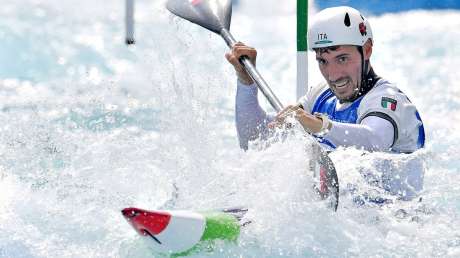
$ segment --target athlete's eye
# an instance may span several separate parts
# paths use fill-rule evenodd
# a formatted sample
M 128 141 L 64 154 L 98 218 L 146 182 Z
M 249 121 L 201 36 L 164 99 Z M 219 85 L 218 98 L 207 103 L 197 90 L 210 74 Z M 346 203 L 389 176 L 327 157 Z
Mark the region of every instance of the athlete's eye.
M 343 56 L 342 56 L 338 58 L 338 63 L 342 64 L 347 62 L 348 58 L 349 57 Z
M 321 58 L 317 58 L 318 63 L 321 67 L 322 66 L 327 64 L 327 61 Z

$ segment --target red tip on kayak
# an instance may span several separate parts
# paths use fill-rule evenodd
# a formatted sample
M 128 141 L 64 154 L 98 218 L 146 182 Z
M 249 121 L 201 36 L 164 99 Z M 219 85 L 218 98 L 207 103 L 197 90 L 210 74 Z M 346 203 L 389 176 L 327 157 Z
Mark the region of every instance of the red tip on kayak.
M 168 225 L 172 216 L 168 213 L 163 211 L 149 211 L 141 209 L 135 208 L 126 208 L 122 210 L 122 213 L 125 218 L 140 235 L 144 236 L 148 234 L 156 235 L 162 232 Z

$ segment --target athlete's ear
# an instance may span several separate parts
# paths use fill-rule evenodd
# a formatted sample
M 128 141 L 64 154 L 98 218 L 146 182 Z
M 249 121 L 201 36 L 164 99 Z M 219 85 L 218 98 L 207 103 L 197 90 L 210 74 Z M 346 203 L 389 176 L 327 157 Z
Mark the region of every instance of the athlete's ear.
M 372 54 L 372 51 L 373 43 L 371 39 L 368 39 L 366 43 L 363 46 L 364 58 L 365 60 L 369 60 Z

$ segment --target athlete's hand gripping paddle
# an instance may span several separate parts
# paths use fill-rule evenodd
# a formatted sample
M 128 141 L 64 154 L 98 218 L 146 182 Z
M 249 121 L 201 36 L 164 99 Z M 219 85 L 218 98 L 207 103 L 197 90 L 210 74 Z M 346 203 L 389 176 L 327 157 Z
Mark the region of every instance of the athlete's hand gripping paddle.
M 230 26 L 232 9 L 231 0 L 168 0 L 166 6 L 169 11 L 178 16 L 191 22 L 199 25 L 211 31 L 220 35 L 225 41 L 230 48 L 237 42 L 230 32 Z M 331 207 L 336 211 L 338 204 L 338 194 L 339 188 L 338 181 L 334 165 L 326 152 L 321 147 L 318 143 L 314 145 L 314 157 L 317 162 L 312 166 L 316 176 L 319 180 L 319 184 L 316 188 L 323 198 L 331 197 Z M 240 62 L 274 109 L 279 113 L 283 108 L 283 106 L 247 56 L 241 56 Z

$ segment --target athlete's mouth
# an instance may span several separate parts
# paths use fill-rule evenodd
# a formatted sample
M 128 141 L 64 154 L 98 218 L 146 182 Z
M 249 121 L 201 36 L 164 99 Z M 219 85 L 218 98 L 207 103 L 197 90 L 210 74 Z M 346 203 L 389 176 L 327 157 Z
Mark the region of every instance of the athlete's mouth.
M 348 79 L 343 79 L 333 82 L 330 83 L 336 88 L 339 89 L 344 88 L 348 85 L 349 81 Z

